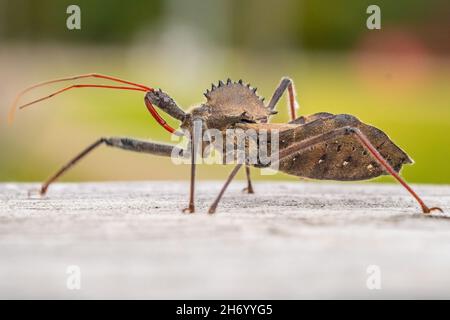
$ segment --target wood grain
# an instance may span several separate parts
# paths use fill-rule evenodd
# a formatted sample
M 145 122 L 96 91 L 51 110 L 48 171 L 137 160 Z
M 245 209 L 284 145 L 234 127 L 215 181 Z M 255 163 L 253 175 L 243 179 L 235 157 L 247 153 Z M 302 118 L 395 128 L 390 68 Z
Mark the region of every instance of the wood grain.
M 0 298 L 289 298 L 450 298 L 450 217 L 445 214 L 428 217 L 421 216 L 417 205 L 400 186 L 379 184 L 255 182 L 255 195 L 241 193 L 244 181 L 234 181 L 214 216 L 206 214 L 207 209 L 220 189 L 222 182 L 199 182 L 196 214 L 183 214 L 179 211 L 187 205 L 188 183 L 170 182 L 72 183 L 53 185 L 45 199 L 29 199 L 26 191 L 38 184 L 0 183 Z M 430 205 L 442 207 L 448 214 L 450 210 L 450 186 L 414 186 Z M 67 290 L 66 267 L 77 264 L 81 269 L 81 290 Z M 378 265 L 381 271 L 381 290 L 369 290 L 366 284 L 369 265 Z

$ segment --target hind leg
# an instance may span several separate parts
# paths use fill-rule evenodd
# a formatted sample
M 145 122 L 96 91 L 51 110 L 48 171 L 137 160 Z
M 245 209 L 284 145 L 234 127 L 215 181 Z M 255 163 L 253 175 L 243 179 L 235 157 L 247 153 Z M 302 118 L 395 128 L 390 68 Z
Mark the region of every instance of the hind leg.
M 276 105 L 285 91 L 288 90 L 289 100 L 289 107 L 291 120 L 296 120 L 296 111 L 295 111 L 297 104 L 295 98 L 295 90 L 294 85 L 292 79 L 287 77 L 283 77 L 279 85 L 275 90 L 271 99 L 267 107 L 269 110 L 274 111 Z M 242 190 L 250 194 L 254 193 L 251 181 L 250 174 L 250 166 L 245 167 L 246 171 L 247 187 Z
M 288 90 L 289 100 L 289 104 L 290 116 L 291 120 L 296 119 L 296 110 L 297 104 L 295 98 L 295 90 L 294 85 L 292 79 L 287 77 L 283 77 L 279 85 L 275 90 L 271 99 L 267 107 L 270 111 L 274 110 L 276 105 L 285 91 Z
M 348 127 L 335 129 L 323 134 L 298 142 L 280 151 L 279 156 L 279 161 L 286 157 L 303 150 L 307 150 L 317 144 L 328 140 L 335 139 L 340 136 L 351 134 L 356 137 L 357 141 L 367 149 L 375 160 L 392 176 L 403 186 L 420 205 L 424 214 L 427 214 L 434 210 L 443 212 L 441 208 L 435 207 L 429 208 L 424 202 L 416 193 L 400 176 L 372 144 L 369 140 L 358 128 Z

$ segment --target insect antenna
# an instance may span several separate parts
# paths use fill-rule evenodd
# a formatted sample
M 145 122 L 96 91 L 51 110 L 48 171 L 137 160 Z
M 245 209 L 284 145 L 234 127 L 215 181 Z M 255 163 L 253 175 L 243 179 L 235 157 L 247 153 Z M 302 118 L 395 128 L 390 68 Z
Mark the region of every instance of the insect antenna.
M 140 91 L 144 92 L 153 91 L 154 89 L 141 84 L 135 83 L 115 77 L 94 73 L 80 75 L 56 79 L 51 80 L 39 83 L 26 88 L 17 95 L 9 111 L 8 122 L 12 124 L 16 110 L 24 108 L 55 96 L 71 89 L 78 88 L 97 88 Z M 46 96 L 22 105 L 18 106 L 19 99 L 28 92 L 34 89 L 47 85 L 56 83 L 76 80 L 84 78 L 99 78 L 117 82 L 129 85 L 127 86 L 102 85 L 92 84 L 78 84 L 69 86 L 54 92 Z M 147 104 L 146 102 L 147 107 L 152 115 L 159 124 L 168 131 L 172 133 L 176 130 L 169 126 L 165 120 L 160 116 L 152 104 Z
M 111 89 L 130 90 L 141 91 L 146 92 L 146 90 L 141 88 L 132 87 L 120 86 L 98 85 L 87 85 L 82 84 L 78 85 L 72 85 L 59 90 L 48 95 L 25 104 L 21 105 L 18 107 L 14 106 L 14 109 L 22 109 L 37 103 L 55 96 L 64 92 L 71 89 L 78 88 L 107 88 Z

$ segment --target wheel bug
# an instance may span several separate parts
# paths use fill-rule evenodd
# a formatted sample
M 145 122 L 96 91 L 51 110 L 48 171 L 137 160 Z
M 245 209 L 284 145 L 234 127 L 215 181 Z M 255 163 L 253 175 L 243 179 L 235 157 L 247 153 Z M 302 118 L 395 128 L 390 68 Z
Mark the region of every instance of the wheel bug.
M 203 128 L 214 128 L 222 131 L 228 128 L 250 128 L 256 130 L 279 130 L 280 134 L 279 168 L 281 172 L 297 176 L 318 179 L 348 181 L 369 179 L 386 174 L 392 175 L 416 200 L 425 214 L 435 210 L 443 212 L 439 207 L 429 208 L 408 184 L 398 175 L 402 166 L 412 162 L 408 155 L 391 141 L 384 132 L 372 126 L 365 124 L 353 116 L 344 114 L 335 115 L 323 112 L 307 116 L 296 117 L 296 106 L 294 85 L 290 78 L 283 78 L 273 94 L 268 104 L 256 94 L 256 89 L 240 81 L 234 82 L 229 79 L 225 83 L 221 81 L 205 92 L 206 102 L 188 112 L 183 111 L 169 95 L 163 91 L 114 77 L 93 73 L 47 81 L 29 87 L 18 94 L 10 112 L 10 121 L 12 120 L 20 98 L 29 91 L 45 85 L 85 78 L 99 78 L 119 83 L 120 85 L 77 84 L 66 87 L 44 97 L 19 106 L 22 109 L 74 88 L 99 88 L 141 91 L 145 93 L 144 101 L 148 110 L 159 125 L 172 134 L 183 135 L 181 131 L 173 129 L 159 114 L 154 105 L 180 122 L 180 128 L 191 132 L 194 120 L 201 120 Z M 103 144 L 111 147 L 163 156 L 171 156 L 174 151 L 182 153 L 184 150 L 175 150 L 175 146 L 127 138 L 113 137 L 99 139 L 85 149 L 42 184 L 39 193 L 44 196 L 50 185 L 80 160 L 93 150 Z M 276 113 L 275 108 L 284 91 L 288 91 L 291 122 L 284 124 L 269 123 L 269 118 Z M 192 149 L 189 205 L 183 212 L 194 212 L 195 178 L 196 169 L 195 160 L 195 153 Z M 237 164 L 231 172 L 220 192 L 209 209 L 209 213 L 214 213 L 224 192 L 243 164 Z M 247 186 L 244 190 L 250 193 L 254 192 L 250 177 L 250 165 L 245 163 Z

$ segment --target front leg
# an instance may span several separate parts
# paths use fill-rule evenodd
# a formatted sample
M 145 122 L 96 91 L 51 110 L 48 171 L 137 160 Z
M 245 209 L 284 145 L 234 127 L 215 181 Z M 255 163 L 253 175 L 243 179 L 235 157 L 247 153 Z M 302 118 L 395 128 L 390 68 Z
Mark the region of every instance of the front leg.
M 101 138 L 90 145 L 83 150 L 63 166 L 54 174 L 43 183 L 39 191 L 41 196 L 45 195 L 50 185 L 58 179 L 85 157 L 98 147 L 103 144 L 110 147 L 136 152 L 147 153 L 154 155 L 170 157 L 174 154 L 182 155 L 183 150 L 175 146 L 158 143 L 147 141 L 143 141 L 130 138 L 120 137 L 111 137 L 109 138 Z
M 194 139 L 192 139 L 191 144 L 191 168 L 190 185 L 190 189 L 189 202 L 188 207 L 183 209 L 182 211 L 186 213 L 194 213 L 195 211 L 195 206 L 194 202 L 195 196 L 195 184 L 196 164 L 196 151 Z
M 194 205 L 195 197 L 195 182 L 196 170 L 197 152 L 200 151 L 201 156 L 203 155 L 202 146 L 202 142 L 203 130 L 206 129 L 205 123 L 201 119 L 193 119 L 193 127 L 191 131 L 190 150 L 191 148 L 191 167 L 190 188 L 189 203 L 187 208 L 183 209 L 183 212 L 191 213 L 195 213 L 195 203 Z

